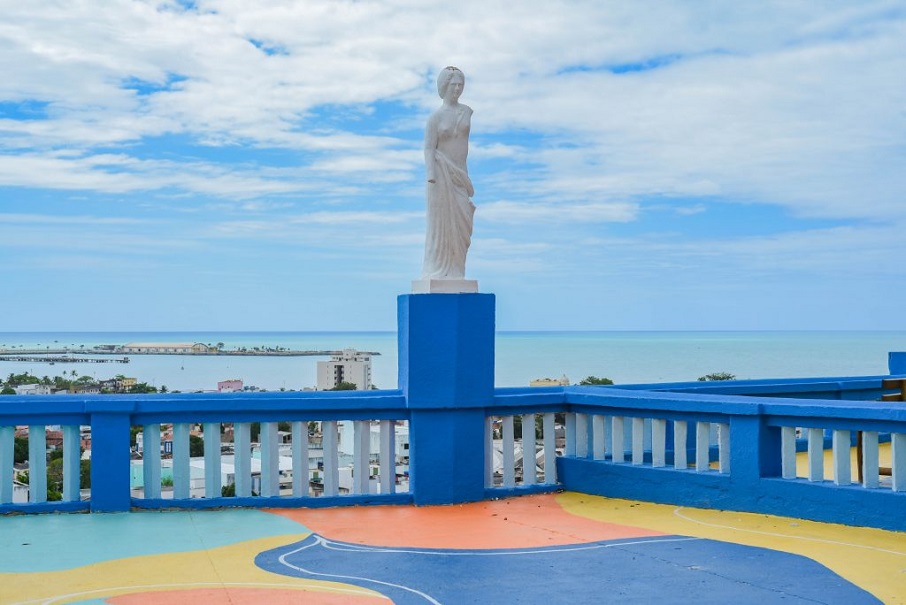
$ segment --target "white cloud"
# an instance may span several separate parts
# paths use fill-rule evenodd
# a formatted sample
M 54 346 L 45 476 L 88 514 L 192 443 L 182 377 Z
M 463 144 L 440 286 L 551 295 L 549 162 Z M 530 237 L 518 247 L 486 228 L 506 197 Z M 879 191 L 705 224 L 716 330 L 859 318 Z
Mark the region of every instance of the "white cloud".
M 627 202 L 608 202 L 577 204 L 563 203 L 557 204 L 540 202 L 536 203 L 526 202 L 501 201 L 482 205 L 476 212 L 477 220 L 487 221 L 493 223 L 571 223 L 602 222 L 627 222 L 633 220 L 638 212 L 638 205 Z
M 451 63 L 464 69 L 467 81 L 463 100 L 475 109 L 470 160 L 478 208 L 470 269 L 507 277 L 527 273 L 581 280 L 586 272 L 623 278 L 643 275 L 658 283 L 708 269 L 741 281 L 747 273 L 832 276 L 838 267 L 869 274 L 896 273 L 906 215 L 906 89 L 896 75 L 906 73 L 906 10 L 900 1 L 876 0 L 852 4 L 767 2 L 751 3 L 615 3 L 590 0 L 532 0 L 509 4 L 461 0 L 451 15 L 449 4 L 411 0 L 201 1 L 188 9 L 178 2 L 110 0 L 101 11 L 92 3 L 0 1 L 0 202 L 3 246 L 68 245 L 97 256 L 123 245 L 150 251 L 158 240 L 176 250 L 221 250 L 235 238 L 276 266 L 286 254 L 352 256 L 390 263 L 380 271 L 393 276 L 420 262 L 423 212 L 422 130 L 425 116 L 439 104 L 434 87 L 436 70 Z M 764 225 L 758 237 L 722 237 L 718 204 L 774 205 L 778 224 Z M 116 218 L 104 209 L 115 199 Z

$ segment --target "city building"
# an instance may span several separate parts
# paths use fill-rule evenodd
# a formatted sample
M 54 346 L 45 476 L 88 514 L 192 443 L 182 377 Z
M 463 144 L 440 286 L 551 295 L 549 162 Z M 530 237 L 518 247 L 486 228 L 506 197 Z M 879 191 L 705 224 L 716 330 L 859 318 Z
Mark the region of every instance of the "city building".
M 98 382 L 101 392 L 128 393 L 137 383 L 137 379 L 133 377 L 116 376 L 116 377 Z
M 240 392 L 243 390 L 244 384 L 241 379 L 230 379 L 226 380 L 217 382 L 217 391 L 229 393 L 230 392 Z
M 567 376 L 565 374 L 558 379 L 548 378 L 541 378 L 530 381 L 529 386 L 534 387 L 564 386 L 569 386 L 570 382 Z
M 368 390 L 372 389 L 371 372 L 371 353 L 362 353 L 354 349 L 345 349 L 341 353 L 333 355 L 329 361 L 318 361 L 317 366 L 317 390 L 330 390 L 345 382 L 357 385 L 355 390 Z
M 33 384 L 25 384 L 14 387 L 17 395 L 47 395 L 53 393 L 51 385 Z
M 217 349 L 202 343 L 153 343 L 133 342 L 123 345 L 117 349 L 117 352 L 126 353 L 144 353 L 191 354 L 208 353 Z

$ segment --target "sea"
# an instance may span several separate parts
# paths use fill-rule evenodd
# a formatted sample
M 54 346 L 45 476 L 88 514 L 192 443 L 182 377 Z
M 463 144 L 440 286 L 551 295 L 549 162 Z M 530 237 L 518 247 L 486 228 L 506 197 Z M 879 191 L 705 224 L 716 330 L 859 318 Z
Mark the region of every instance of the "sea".
M 588 376 L 606 377 L 618 384 L 689 381 L 710 373 L 728 372 L 740 379 L 831 376 L 838 377 L 888 374 L 887 361 L 889 351 L 906 351 L 906 331 L 703 331 L 591 331 L 587 332 L 513 331 L 497 333 L 495 341 L 495 382 L 497 386 L 528 386 L 533 379 L 566 377 L 573 385 Z M 32 361 L 0 361 L 0 377 L 27 372 L 36 376 L 89 375 L 100 380 L 122 374 L 157 387 L 183 392 L 212 391 L 221 380 L 242 379 L 245 385 L 268 390 L 298 390 L 315 387 L 317 362 L 328 357 L 130 355 L 128 363 L 43 363 Z M 197 342 L 224 345 L 224 349 L 282 347 L 294 350 L 338 350 L 350 348 L 379 353 L 372 360 L 373 383 L 379 388 L 397 388 L 397 332 L 248 332 L 0 332 L 0 350 L 69 348 L 75 351 L 101 345 L 121 345 L 131 342 Z

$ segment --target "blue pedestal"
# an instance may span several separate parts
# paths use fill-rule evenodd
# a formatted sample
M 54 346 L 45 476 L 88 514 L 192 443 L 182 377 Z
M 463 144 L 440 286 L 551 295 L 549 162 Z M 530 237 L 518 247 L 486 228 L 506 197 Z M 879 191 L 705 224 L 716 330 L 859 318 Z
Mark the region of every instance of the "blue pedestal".
M 480 500 L 484 498 L 485 434 L 485 407 L 493 403 L 494 375 L 495 298 L 493 294 L 414 294 L 400 296 L 398 300 L 399 337 L 399 385 L 407 399 L 407 406 L 411 409 L 410 428 L 410 478 L 415 504 L 447 504 Z
M 493 399 L 494 379 L 495 299 L 494 294 L 414 294 L 398 296 L 399 386 L 406 397 L 410 408 L 447 408 L 482 407 L 490 404 Z

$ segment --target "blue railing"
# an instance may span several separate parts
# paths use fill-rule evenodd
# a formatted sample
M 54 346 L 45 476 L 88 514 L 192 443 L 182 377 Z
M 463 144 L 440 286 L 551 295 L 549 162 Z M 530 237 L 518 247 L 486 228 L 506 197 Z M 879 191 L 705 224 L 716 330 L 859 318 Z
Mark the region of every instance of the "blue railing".
M 255 507 L 399 503 L 451 503 L 559 489 L 672 504 L 776 514 L 906 531 L 906 404 L 878 403 L 886 376 L 591 387 L 493 388 L 493 295 L 409 295 L 400 299 L 400 387 L 398 391 L 0 397 L 0 512 L 123 511 L 133 508 L 250 506 Z M 28 486 L 13 465 L 16 427 L 28 426 Z M 80 438 L 91 432 L 90 491 L 80 490 Z M 48 426 L 62 429 L 62 460 L 48 464 Z M 204 436 L 203 455 L 191 457 L 193 431 Z M 861 434 L 861 474 L 855 472 L 852 445 Z M 130 441 L 141 436 L 141 460 Z

